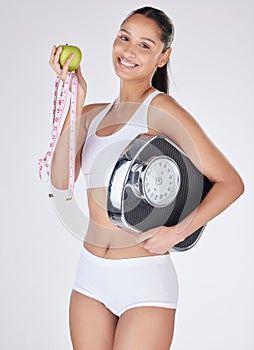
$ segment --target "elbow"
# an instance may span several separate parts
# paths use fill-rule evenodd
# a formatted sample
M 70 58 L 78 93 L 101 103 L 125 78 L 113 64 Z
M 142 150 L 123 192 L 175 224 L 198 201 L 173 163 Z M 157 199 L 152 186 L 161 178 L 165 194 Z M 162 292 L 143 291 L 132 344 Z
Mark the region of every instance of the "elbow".
M 55 189 L 60 190 L 67 190 L 68 188 L 68 172 L 69 174 L 68 167 L 68 163 L 67 165 L 59 159 L 56 159 L 55 155 L 54 154 L 50 167 L 50 180 L 51 184 Z
M 241 196 L 244 192 L 245 191 L 245 187 L 244 183 L 242 179 L 238 173 L 236 173 L 231 180 L 231 187 L 232 195 L 234 196 L 234 200 L 235 200 Z
M 58 168 L 52 164 L 51 163 L 50 179 L 50 183 L 53 188 L 59 190 L 67 190 L 68 188 L 68 174 L 60 168 L 59 170 Z
M 55 189 L 64 191 L 68 189 L 69 185 L 69 172 L 67 168 L 66 170 L 61 172 L 59 168 L 57 172 L 52 166 L 51 168 L 51 173 L 50 180 L 51 184 Z M 80 166 L 77 166 L 76 164 L 75 171 L 75 176 L 74 183 L 75 183 L 79 175 L 80 171 Z
M 63 191 L 68 189 L 68 185 L 67 181 L 59 178 L 60 177 L 55 177 L 54 174 L 51 174 L 51 177 L 50 182 L 52 187 L 53 185 L 53 188 L 57 190 L 61 190 Z
M 239 190 L 239 196 L 240 196 L 244 193 L 245 189 L 245 186 L 243 181 L 241 177 L 239 175 L 239 186 L 238 184 Z

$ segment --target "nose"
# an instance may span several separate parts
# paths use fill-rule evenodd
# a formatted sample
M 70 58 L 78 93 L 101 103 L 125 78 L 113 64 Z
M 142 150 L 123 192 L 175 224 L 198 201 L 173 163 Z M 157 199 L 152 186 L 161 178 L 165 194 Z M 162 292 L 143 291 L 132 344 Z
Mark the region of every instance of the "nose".
M 136 52 L 135 48 L 133 44 L 129 43 L 130 44 L 126 45 L 123 51 L 126 58 L 135 58 L 136 56 Z

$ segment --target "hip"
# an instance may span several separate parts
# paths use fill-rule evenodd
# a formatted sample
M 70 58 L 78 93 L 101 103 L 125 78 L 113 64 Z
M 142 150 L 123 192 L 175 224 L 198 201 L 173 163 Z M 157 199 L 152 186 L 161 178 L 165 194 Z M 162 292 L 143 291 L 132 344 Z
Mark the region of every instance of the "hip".
M 172 308 L 176 308 L 178 300 L 178 280 L 175 268 L 172 262 L 170 254 L 151 256 L 146 256 L 129 258 L 113 259 L 109 259 L 97 256 L 91 253 L 83 246 L 79 262 L 73 289 L 83 294 L 91 297 L 101 302 L 114 313 L 119 316 L 125 311 L 130 308 L 140 306 L 159 306 Z

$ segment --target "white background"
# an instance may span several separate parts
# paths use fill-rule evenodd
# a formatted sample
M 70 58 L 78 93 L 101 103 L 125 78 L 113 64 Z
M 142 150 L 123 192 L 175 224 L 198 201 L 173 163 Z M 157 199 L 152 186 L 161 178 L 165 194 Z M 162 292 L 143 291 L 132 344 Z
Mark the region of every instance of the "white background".
M 69 232 L 59 220 L 47 195 L 47 187 L 39 181 L 37 171 L 37 159 L 45 154 L 49 141 L 51 121 L 52 98 L 55 75 L 48 63 L 51 46 L 66 43 L 78 45 L 83 52 L 82 68 L 89 86 L 87 102 L 109 102 L 118 95 L 118 80 L 114 75 L 111 63 L 111 45 L 120 23 L 132 9 L 146 5 L 152 5 L 165 11 L 173 19 L 176 29 L 171 66 L 173 83 L 171 93 L 199 122 L 206 132 L 240 172 L 246 185 L 245 194 L 221 215 L 208 224 L 203 236 L 196 247 L 186 253 L 172 255 L 178 274 L 180 286 L 180 304 L 177 312 L 173 350 L 225 350 L 254 349 L 252 328 L 254 323 L 253 296 L 253 189 L 253 82 L 254 78 L 253 21 L 253 2 L 249 0 L 215 0 L 210 2 L 200 0 L 154 1 L 147 3 L 140 1 L 68 1 L 19 1 L 8 0 L 1 8 L 0 28 L 1 38 L 1 156 L 1 233 L 0 252 L 1 256 L 0 339 L 0 349 L 46 350 L 71 349 L 68 324 L 68 310 L 70 294 L 82 243 Z

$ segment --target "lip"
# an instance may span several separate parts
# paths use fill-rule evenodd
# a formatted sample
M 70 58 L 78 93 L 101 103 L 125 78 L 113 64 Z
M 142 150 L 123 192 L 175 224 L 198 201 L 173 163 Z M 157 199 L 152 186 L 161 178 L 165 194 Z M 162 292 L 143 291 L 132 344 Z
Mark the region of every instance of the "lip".
M 137 67 L 139 65 L 135 63 L 130 61 L 123 57 L 118 56 L 120 57 L 117 58 L 119 66 L 125 69 L 130 70 L 131 70 Z

